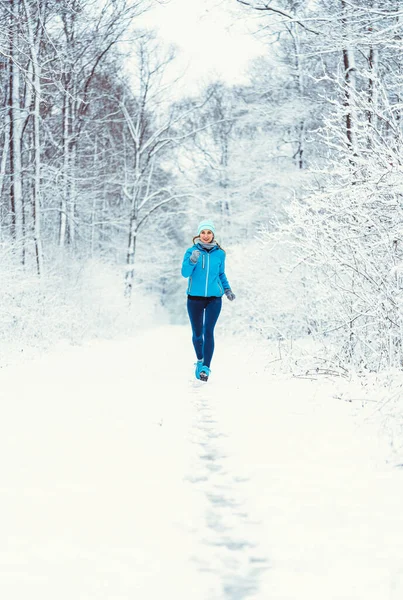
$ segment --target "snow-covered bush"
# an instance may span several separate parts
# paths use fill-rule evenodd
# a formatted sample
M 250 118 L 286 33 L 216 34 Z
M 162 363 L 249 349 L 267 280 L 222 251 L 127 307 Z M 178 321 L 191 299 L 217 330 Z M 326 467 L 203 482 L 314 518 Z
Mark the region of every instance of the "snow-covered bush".
M 150 294 L 141 283 L 137 282 L 130 303 L 123 295 L 123 273 L 121 268 L 93 260 L 82 263 L 70 259 L 53 266 L 41 279 L 35 273 L 29 274 L 3 250 L 1 258 L 2 299 L 0 309 L 0 325 L 2 333 L 0 348 L 0 360 L 3 364 L 9 362 L 13 353 L 20 352 L 27 354 L 34 352 L 39 348 L 48 348 L 64 339 L 67 343 L 78 344 L 93 338 L 108 338 L 124 335 L 132 335 L 144 328 L 167 320 L 166 312 L 162 307 L 158 296 Z
M 262 233 L 262 242 L 269 256 L 275 247 L 285 249 L 283 255 L 279 252 L 281 265 L 287 276 L 273 279 L 274 289 L 283 289 L 280 298 L 294 298 L 297 310 L 291 319 L 288 314 L 288 325 L 297 335 L 303 321 L 311 334 L 330 340 L 335 346 L 335 355 L 342 364 L 353 364 L 361 368 L 378 369 L 402 365 L 402 285 L 401 268 L 403 257 L 402 235 L 403 229 L 403 212 L 400 193 L 403 173 L 397 169 L 385 170 L 373 160 L 372 169 L 353 185 L 346 182 L 346 170 L 341 167 L 327 174 L 326 189 L 320 189 L 307 197 L 293 202 L 289 211 L 290 222 L 275 232 Z M 271 302 L 271 295 L 266 293 L 267 302 Z

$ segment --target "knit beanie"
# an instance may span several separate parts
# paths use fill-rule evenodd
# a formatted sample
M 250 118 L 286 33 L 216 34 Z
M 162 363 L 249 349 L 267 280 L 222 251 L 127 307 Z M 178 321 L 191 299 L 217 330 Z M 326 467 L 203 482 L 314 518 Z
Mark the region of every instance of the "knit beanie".
M 200 222 L 198 226 L 198 235 L 200 235 L 201 231 L 205 229 L 208 230 L 210 230 L 215 236 L 215 227 L 213 222 L 209 220 L 204 220 Z

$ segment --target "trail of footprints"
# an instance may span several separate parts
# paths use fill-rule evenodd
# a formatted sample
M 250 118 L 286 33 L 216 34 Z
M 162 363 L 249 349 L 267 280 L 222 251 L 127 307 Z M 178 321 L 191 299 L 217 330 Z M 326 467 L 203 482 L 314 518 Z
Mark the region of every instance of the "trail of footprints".
M 248 478 L 238 476 L 227 468 L 226 443 L 227 437 L 221 430 L 214 413 L 214 400 L 204 385 L 203 388 L 194 388 L 192 396 L 195 410 L 195 415 L 190 437 L 192 443 L 196 445 L 195 462 L 191 473 L 187 478 L 190 484 L 197 486 L 198 492 L 204 496 L 205 518 L 204 528 L 196 533 L 199 537 L 197 547 L 200 551 L 194 558 L 200 569 L 214 576 L 215 586 L 207 600 L 242 600 L 254 596 L 258 593 L 260 576 L 269 566 L 267 558 L 261 555 L 255 538 L 259 535 L 259 524 L 252 520 L 245 502 Z

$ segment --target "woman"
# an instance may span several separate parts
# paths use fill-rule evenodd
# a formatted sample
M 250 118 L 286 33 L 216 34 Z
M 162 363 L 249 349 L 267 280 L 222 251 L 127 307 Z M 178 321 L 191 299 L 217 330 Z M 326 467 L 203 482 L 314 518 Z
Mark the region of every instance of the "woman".
M 196 378 L 206 382 L 210 374 L 210 366 L 214 350 L 214 328 L 221 310 L 223 293 L 232 302 L 235 298 L 225 274 L 225 252 L 214 239 L 215 231 L 214 225 L 211 221 L 205 220 L 198 225 L 198 235 L 193 238 L 193 245 L 185 253 L 182 266 L 182 276 L 189 278 L 187 291 L 188 295 L 187 307 L 192 329 L 192 339 L 197 359 L 195 374 Z

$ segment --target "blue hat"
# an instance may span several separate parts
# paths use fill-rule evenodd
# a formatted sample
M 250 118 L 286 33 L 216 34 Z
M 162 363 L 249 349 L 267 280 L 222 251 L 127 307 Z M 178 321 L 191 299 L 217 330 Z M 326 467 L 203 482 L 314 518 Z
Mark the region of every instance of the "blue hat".
M 213 222 L 209 220 L 204 220 L 200 222 L 198 226 L 198 235 L 200 235 L 201 231 L 204 229 L 210 230 L 214 235 L 215 233 L 215 227 Z

